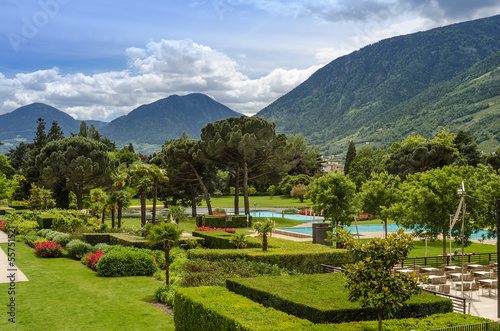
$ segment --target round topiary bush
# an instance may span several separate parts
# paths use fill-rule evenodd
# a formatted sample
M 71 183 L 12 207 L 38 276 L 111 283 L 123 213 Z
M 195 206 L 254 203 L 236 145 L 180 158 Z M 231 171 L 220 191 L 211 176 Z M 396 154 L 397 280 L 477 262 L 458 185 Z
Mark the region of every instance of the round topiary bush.
M 147 276 L 152 275 L 157 269 L 157 265 L 154 257 L 144 252 L 124 250 L 112 250 L 102 256 L 97 264 L 97 271 L 99 275 L 106 277 L 138 276 L 140 275 Z
M 66 249 L 68 253 L 68 256 L 75 259 L 80 259 L 87 253 L 92 251 L 92 245 L 89 244 L 77 239 L 73 240 L 72 240 L 66 245 Z

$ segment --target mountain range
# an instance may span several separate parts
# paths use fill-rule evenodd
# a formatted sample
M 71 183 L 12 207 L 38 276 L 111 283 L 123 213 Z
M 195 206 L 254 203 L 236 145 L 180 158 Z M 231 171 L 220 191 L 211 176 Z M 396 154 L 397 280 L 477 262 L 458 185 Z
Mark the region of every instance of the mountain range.
M 147 153 L 159 151 L 165 140 L 180 137 L 184 130 L 191 138 L 198 138 L 202 127 L 207 123 L 230 117 L 237 117 L 241 115 L 203 94 L 196 93 L 183 96 L 173 95 L 149 104 L 140 106 L 129 113 L 108 123 L 100 121 L 85 121 L 89 127 L 92 123 L 100 132 L 104 136 L 115 142 L 118 148 L 126 144 L 133 143 L 136 151 Z M 78 133 L 81 121 L 75 119 L 69 115 L 51 106 L 41 103 L 34 103 L 17 109 L 12 112 L 0 116 L 0 141 L 4 143 L 0 148 L 0 153 L 5 153 L 23 141 L 32 142 L 37 126 L 37 118 L 42 117 L 46 123 L 46 132 L 50 127 L 53 120 L 57 120 L 66 137 L 73 133 Z
M 300 85 L 259 112 L 257 116 L 276 122 L 279 131 L 291 134 L 302 133 L 308 143 L 318 145 L 328 154 L 345 153 L 350 140 L 358 144 L 385 148 L 414 132 L 429 138 L 443 127 L 456 131 L 462 129 L 475 136 L 481 149 L 489 151 L 498 149 L 499 117 L 499 100 L 498 51 L 500 47 L 500 15 L 488 18 L 461 23 L 403 36 L 386 39 L 334 60 L 316 72 Z
M 358 145 L 385 148 L 415 132 L 429 139 L 444 127 L 455 133 L 461 129 L 474 136 L 481 150 L 489 152 L 499 149 L 500 119 L 500 21 L 500 16 L 493 17 L 455 24 L 422 32 L 386 39 L 334 60 L 317 71 L 307 80 L 260 111 L 255 115 L 275 122 L 277 130 L 289 134 L 303 134 L 308 144 L 319 146 L 326 155 L 344 155 L 351 139 Z M 104 136 L 120 145 L 132 143 L 138 152 L 149 153 L 159 150 L 166 139 L 178 138 L 185 130 L 191 138 L 198 138 L 202 127 L 209 122 L 241 115 L 205 95 L 196 93 L 184 96 L 174 95 L 140 107 L 110 123 L 86 121 L 95 125 Z M 43 116 L 49 128 L 53 119 L 58 120 L 65 134 L 79 131 L 80 122 L 50 106 L 42 104 L 32 104 L 0 116 L 0 140 L 6 144 L 0 147 L 2 154 L 23 140 L 31 141 L 36 127 L 36 119 Z

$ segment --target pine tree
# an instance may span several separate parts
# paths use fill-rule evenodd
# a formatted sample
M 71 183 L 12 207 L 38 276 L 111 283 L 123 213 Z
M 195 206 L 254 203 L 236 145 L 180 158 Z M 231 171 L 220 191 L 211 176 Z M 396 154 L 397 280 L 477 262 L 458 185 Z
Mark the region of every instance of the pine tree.
M 89 130 L 87 125 L 85 121 L 82 121 L 81 123 L 79 132 L 78 137 L 88 137 L 89 135 Z
M 350 165 L 354 159 L 356 155 L 356 149 L 355 144 L 353 140 L 351 140 L 349 144 L 348 150 L 346 155 L 346 159 L 345 163 L 344 170 L 345 175 L 348 175 Z
M 33 142 L 34 144 L 34 149 L 38 151 L 39 151 L 46 145 L 47 141 L 47 136 L 45 132 L 46 127 L 46 123 L 43 118 L 41 118 L 41 117 L 37 119 L 37 123 L 38 123 Z
M 64 137 L 63 131 L 62 131 L 60 126 L 58 125 L 58 121 L 56 120 L 54 120 L 50 129 L 49 130 L 47 137 L 48 142 L 54 141 L 56 140 L 63 139 Z

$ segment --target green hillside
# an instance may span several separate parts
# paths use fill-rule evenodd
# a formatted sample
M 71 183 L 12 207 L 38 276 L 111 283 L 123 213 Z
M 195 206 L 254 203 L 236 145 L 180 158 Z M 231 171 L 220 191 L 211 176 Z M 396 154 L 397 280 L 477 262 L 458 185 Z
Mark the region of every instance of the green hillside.
M 425 92 L 426 101 L 438 103 L 446 89 L 440 90 L 435 88 L 462 74 L 500 49 L 500 15 L 489 18 L 467 22 L 384 40 L 337 59 L 325 66 L 296 88 L 259 112 L 258 116 L 276 122 L 278 131 L 289 133 L 303 133 L 308 143 L 322 146 L 324 151 L 329 154 L 346 153 L 348 140 L 352 139 L 379 147 L 386 147 L 415 131 L 420 134 L 429 136 L 442 126 L 466 127 L 472 135 L 479 126 L 473 123 L 463 122 L 473 120 L 451 111 L 443 114 L 435 108 L 431 119 L 424 115 L 420 106 L 414 98 Z M 481 135 L 481 147 L 492 145 L 485 142 L 491 135 Z M 471 107 L 464 111 L 475 118 L 476 114 Z M 419 127 L 426 128 L 425 132 L 419 132 Z M 495 97 L 489 92 L 488 98 Z M 460 97 L 454 101 L 460 103 Z M 452 108 L 455 104 L 447 106 Z

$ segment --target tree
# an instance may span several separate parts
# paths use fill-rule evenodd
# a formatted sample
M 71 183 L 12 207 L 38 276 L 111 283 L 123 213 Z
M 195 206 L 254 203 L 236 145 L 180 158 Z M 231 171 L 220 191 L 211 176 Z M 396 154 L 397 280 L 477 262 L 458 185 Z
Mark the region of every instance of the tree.
M 80 125 L 79 134 L 78 132 L 78 137 L 86 138 L 89 137 L 89 130 L 87 125 L 85 121 L 82 121 Z
M 454 146 L 457 148 L 460 154 L 460 157 L 464 164 L 467 165 L 476 166 L 481 163 L 481 154 L 479 150 L 477 150 L 477 143 L 474 142 L 474 136 L 469 136 L 464 130 L 459 130 L 453 141 Z
M 262 238 L 262 248 L 264 252 L 266 252 L 268 247 L 268 242 L 267 235 L 273 232 L 274 230 L 274 223 L 271 219 L 267 218 L 267 219 L 254 223 L 253 228 Z
M 360 191 L 358 194 L 359 201 L 363 212 L 383 219 L 384 225 L 385 238 L 387 238 L 387 225 L 388 209 L 396 202 L 399 195 L 398 188 L 401 182 L 399 177 L 390 175 L 386 172 L 383 172 L 379 174 L 373 173 L 371 180 L 363 183 Z
M 456 192 L 462 185 L 463 180 L 468 195 L 476 199 L 467 198 L 467 218 L 465 236 L 469 236 L 474 231 L 493 223 L 494 215 L 493 197 L 500 195 L 500 177 L 489 167 L 482 166 L 475 168 L 471 166 L 459 167 L 454 165 L 430 170 L 423 173 L 418 173 L 408 176 L 407 180 L 400 186 L 398 202 L 392 205 L 389 211 L 391 217 L 404 226 L 415 231 L 419 234 L 424 231 L 431 237 L 443 236 L 443 255 L 446 255 L 446 237 L 450 231 L 449 215 L 456 212 L 461 197 Z M 452 233 L 457 237 L 460 232 L 459 227 L 455 227 Z M 492 199 L 487 203 L 482 200 Z
M 1 154 L 0 155 L 0 173 L 2 173 L 6 175 L 9 180 L 14 175 L 15 171 L 16 170 L 12 167 L 10 159 L 5 155 Z
M 337 171 L 335 172 L 330 172 L 319 178 L 313 182 L 311 187 L 308 191 L 307 195 L 311 200 L 313 204 L 313 210 L 319 213 L 322 212 L 325 220 L 330 220 L 333 225 L 349 225 L 356 214 L 355 199 L 355 194 L 356 188 L 354 183 L 346 176 L 342 173 Z
M 29 198 L 27 201 L 27 205 L 28 209 L 33 210 L 47 210 L 48 208 L 52 208 L 55 204 L 52 198 L 51 192 L 43 187 L 39 187 L 34 184 L 36 183 L 31 183 L 31 188 Z
M 348 149 L 346 154 L 346 158 L 344 168 L 344 172 L 347 176 L 348 175 L 350 170 L 350 166 L 356 155 L 356 149 L 355 144 L 353 140 L 351 140 L 349 144 Z
M 152 163 L 150 170 L 150 177 L 152 178 L 153 182 L 153 200 L 152 217 L 152 221 L 154 225 L 156 221 L 156 208 L 158 192 L 158 185 L 159 181 L 164 180 L 164 181 L 169 179 L 166 175 L 166 171 L 164 169 L 160 169 L 157 165 L 153 164 Z
M 185 210 L 185 209 L 179 206 L 170 206 L 166 216 L 168 222 L 171 218 L 177 225 L 181 222 L 185 222 L 188 218 L 188 216 Z
M 304 197 L 307 193 L 306 186 L 303 184 L 299 184 L 295 186 L 294 186 L 291 191 L 290 194 L 291 197 L 295 197 L 299 198 L 300 202 L 303 202 L 304 198 Z
M 302 174 L 302 175 L 293 176 L 289 175 L 287 175 L 283 177 L 279 184 L 280 189 L 283 194 L 289 195 L 294 187 L 299 184 L 303 184 L 306 186 L 313 182 L 314 178 L 310 176 Z
M 270 197 L 271 200 L 274 195 L 276 190 L 276 189 L 275 185 L 270 185 L 267 189 L 266 191 Z
M 63 139 L 64 137 L 63 131 L 59 125 L 57 120 L 53 120 L 52 125 L 47 135 L 47 142 Z
M 378 313 L 378 330 L 382 331 L 382 320 L 385 313 L 388 317 L 392 317 L 394 312 L 404 306 L 404 302 L 408 300 L 412 295 L 420 293 L 419 280 L 417 276 L 404 273 L 393 273 L 392 269 L 395 264 L 405 259 L 413 246 L 413 239 L 411 235 L 404 233 L 404 229 L 399 229 L 397 233 L 389 235 L 385 240 L 378 238 L 372 238 L 367 244 L 356 240 L 351 236 L 344 234 L 343 239 L 345 241 L 348 252 L 355 263 L 347 265 L 345 274 L 346 286 L 349 292 L 348 297 L 349 301 L 354 302 L 358 301 L 362 308 L 375 308 Z
M 38 151 L 40 151 L 47 143 L 47 136 L 45 132 L 46 127 L 46 123 L 43 118 L 38 118 L 37 121 L 37 128 L 35 134 L 34 141 L 33 139 L 34 145 L 34 149 Z
M 380 173 L 383 169 L 383 163 L 385 154 L 384 150 L 379 149 L 375 152 L 372 147 L 368 147 L 360 149 L 356 155 L 349 167 L 349 177 L 356 185 L 358 192 L 362 184 L 371 178 L 372 173 Z
M 188 135 L 184 133 L 181 138 L 169 140 L 162 147 L 162 151 L 151 161 L 166 169 L 169 174 L 175 175 L 176 179 L 171 184 L 176 184 L 179 190 L 187 190 L 193 193 L 198 190 L 185 183 L 191 183 L 199 187 L 203 194 L 210 215 L 212 214 L 212 210 L 210 198 L 210 193 L 214 189 L 208 184 L 214 179 L 213 176 L 215 168 L 214 163 L 209 160 L 205 155 L 205 150 L 200 140 L 188 139 Z M 192 215 L 196 216 L 195 207 L 196 209 L 196 197 L 194 194 L 190 196 L 192 203 Z
M 71 190 L 76 196 L 78 209 L 83 209 L 83 194 L 88 194 L 91 189 L 101 186 L 107 186 L 113 166 L 106 151 L 107 149 L 105 145 L 87 138 L 72 137 L 51 142 L 46 145 L 41 151 L 36 160 L 36 165 L 41 171 L 41 180 L 46 186 L 54 191 L 57 204 L 59 208 L 67 209 L 69 205 L 69 199 L 68 195 Z
M 238 118 L 229 118 L 211 123 L 202 128 L 201 137 L 205 146 L 205 150 L 210 152 L 212 159 L 222 167 L 233 171 L 235 179 L 235 214 L 239 213 L 239 205 L 238 201 L 240 172 L 242 176 L 245 214 L 250 214 L 250 207 L 248 195 L 248 181 L 261 177 L 288 171 L 289 166 L 287 161 L 290 157 L 286 136 L 282 134 L 276 136 L 274 123 L 257 117 L 242 116 Z
M 29 153 L 30 151 L 28 147 L 28 145 L 23 142 L 20 142 L 16 149 L 10 150 L 9 156 L 8 156 L 11 162 L 12 167 L 17 170 L 23 170 L 26 168 L 29 157 Z
M 151 227 L 147 239 L 150 245 L 153 246 L 160 244 L 163 245 L 163 249 L 165 254 L 165 259 L 166 265 L 165 269 L 166 281 L 166 285 L 169 286 L 169 272 L 170 258 L 169 258 L 171 246 L 176 244 L 182 233 L 182 230 L 179 230 L 175 224 L 169 223 L 161 223 Z
M 115 153 L 115 157 L 119 160 L 120 164 L 125 164 L 128 166 L 135 162 L 140 161 L 140 160 L 139 156 L 132 151 L 130 151 L 128 147 L 124 145 L 124 147 Z
M 101 188 L 96 188 L 91 190 L 90 191 L 91 211 L 93 212 L 93 216 L 98 217 L 96 218 L 101 217 L 101 223 L 104 224 L 106 211 L 108 205 L 109 199 L 109 198 L 105 191 Z

